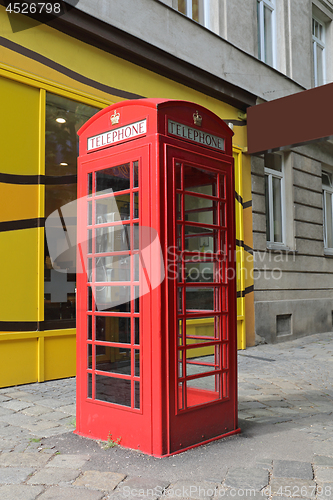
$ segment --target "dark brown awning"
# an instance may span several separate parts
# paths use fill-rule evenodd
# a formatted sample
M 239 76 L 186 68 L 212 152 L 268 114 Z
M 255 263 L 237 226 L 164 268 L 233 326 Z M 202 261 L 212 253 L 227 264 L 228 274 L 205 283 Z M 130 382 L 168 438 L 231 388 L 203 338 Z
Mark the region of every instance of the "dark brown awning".
M 325 85 L 272 101 L 247 108 L 248 152 L 252 154 L 292 146 L 300 145 L 305 143 L 333 136 L 333 83 Z

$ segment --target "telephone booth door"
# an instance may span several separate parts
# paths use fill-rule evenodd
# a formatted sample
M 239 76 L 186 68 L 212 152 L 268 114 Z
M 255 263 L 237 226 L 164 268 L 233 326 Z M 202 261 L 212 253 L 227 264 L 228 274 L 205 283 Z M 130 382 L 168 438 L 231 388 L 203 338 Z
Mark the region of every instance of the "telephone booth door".
M 230 280 L 234 280 L 234 253 L 227 250 L 233 248 L 234 226 L 232 205 L 234 198 L 232 159 L 227 160 L 212 154 L 205 156 L 170 147 L 167 154 L 169 194 L 169 204 L 173 209 L 173 215 L 170 221 L 169 230 L 173 248 L 175 279 L 169 281 L 169 292 L 174 304 L 173 326 L 174 334 L 170 336 L 172 359 L 171 363 L 172 385 L 170 439 L 171 452 L 233 432 L 237 429 L 236 390 L 236 336 L 230 333 L 235 331 L 234 316 L 235 288 Z
M 111 436 L 115 441 L 120 438 L 123 445 L 151 451 L 150 415 L 150 392 L 143 390 L 142 380 L 150 379 L 150 345 L 149 324 L 145 327 L 147 319 L 143 313 L 147 296 L 140 297 L 139 291 L 142 269 L 139 264 L 140 254 L 139 248 L 140 228 L 146 224 L 147 211 L 144 206 L 149 199 L 141 167 L 148 164 L 148 147 L 129 148 L 125 153 L 112 154 L 92 160 L 88 159 L 80 161 L 80 209 L 78 215 L 79 238 L 78 251 L 85 273 L 78 275 L 80 291 L 79 300 L 78 330 L 80 337 L 78 357 L 78 420 L 77 433 L 106 440 Z M 143 343 L 146 350 L 145 362 L 143 363 Z

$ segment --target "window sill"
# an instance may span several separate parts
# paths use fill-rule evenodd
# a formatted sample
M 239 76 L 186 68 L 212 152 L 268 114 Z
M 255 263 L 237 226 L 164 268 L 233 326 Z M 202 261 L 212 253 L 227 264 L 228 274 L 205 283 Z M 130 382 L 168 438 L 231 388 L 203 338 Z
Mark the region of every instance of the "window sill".
M 324 256 L 326 257 L 333 258 L 333 249 L 327 248 L 325 248 L 324 251 Z
M 267 251 L 274 252 L 293 253 L 293 254 L 297 253 L 296 251 L 289 247 L 285 245 L 281 244 L 275 244 L 267 242 Z M 333 257 L 333 252 L 332 255 Z

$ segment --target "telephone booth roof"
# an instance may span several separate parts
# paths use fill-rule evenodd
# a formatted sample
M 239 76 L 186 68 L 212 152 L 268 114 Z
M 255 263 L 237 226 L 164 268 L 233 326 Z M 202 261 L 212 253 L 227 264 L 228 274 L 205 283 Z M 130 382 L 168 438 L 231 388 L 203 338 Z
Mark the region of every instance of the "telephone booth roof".
M 129 100 L 114 104 L 100 111 L 86 122 L 79 130 L 81 154 L 89 153 L 103 149 L 111 144 L 105 143 L 93 148 L 88 148 L 88 139 L 93 138 L 99 134 L 110 132 L 115 130 L 119 130 L 124 126 L 135 124 L 141 120 L 146 119 L 145 131 L 134 136 L 127 139 L 132 140 L 138 137 L 147 136 L 157 133 L 164 135 L 170 135 L 168 129 L 168 119 L 174 120 L 176 124 L 180 124 L 185 127 L 202 131 L 216 139 L 220 137 L 224 140 L 224 149 L 219 151 L 229 155 L 232 155 L 232 140 L 233 132 L 227 124 L 213 112 L 195 103 L 187 101 L 153 98 L 147 99 Z M 194 114 L 201 121 L 197 122 L 194 121 Z M 210 143 L 200 144 L 210 147 Z M 187 140 L 187 137 L 181 136 L 182 139 Z

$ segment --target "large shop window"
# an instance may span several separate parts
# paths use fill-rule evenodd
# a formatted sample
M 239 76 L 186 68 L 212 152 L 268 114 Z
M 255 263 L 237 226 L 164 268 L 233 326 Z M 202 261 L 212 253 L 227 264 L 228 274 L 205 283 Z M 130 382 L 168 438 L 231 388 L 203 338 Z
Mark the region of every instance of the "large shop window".
M 77 199 L 77 172 L 78 140 L 77 131 L 88 119 L 96 113 L 99 109 L 47 92 L 46 99 L 45 153 L 45 218 L 57 210 L 62 221 L 64 234 L 76 228 L 76 214 L 71 220 L 67 217 L 65 223 L 62 213 L 62 207 Z M 46 239 L 45 238 L 44 254 L 44 327 L 47 329 L 75 327 L 75 298 L 76 276 L 75 271 L 76 261 L 75 246 L 66 253 L 60 254 L 58 262 L 52 261 Z M 60 244 L 62 235 L 58 235 Z M 58 272 L 61 267 L 62 272 Z M 67 227 L 70 223 L 71 227 Z
M 312 18 L 312 32 L 313 54 L 314 80 L 314 85 L 317 86 L 323 85 L 325 81 L 325 28 L 324 24 L 315 18 Z
M 284 176 L 282 156 L 278 154 L 265 154 L 265 190 L 266 212 L 266 235 L 268 246 L 281 246 L 284 244 L 283 229 L 283 181 Z
M 275 68 L 275 0 L 258 0 L 257 5 L 258 36 L 258 58 L 262 61 Z
M 178 0 L 178 11 L 182 13 L 188 17 L 201 24 L 207 28 L 209 28 L 210 10 L 210 0 Z
M 322 174 L 323 201 L 324 223 L 324 241 L 325 253 L 333 254 L 333 177 L 332 172 L 327 172 L 323 171 Z

